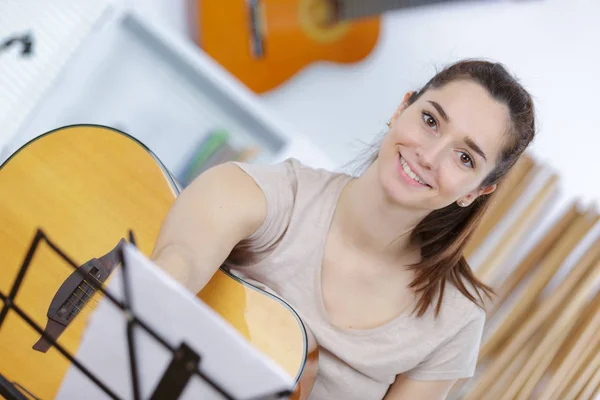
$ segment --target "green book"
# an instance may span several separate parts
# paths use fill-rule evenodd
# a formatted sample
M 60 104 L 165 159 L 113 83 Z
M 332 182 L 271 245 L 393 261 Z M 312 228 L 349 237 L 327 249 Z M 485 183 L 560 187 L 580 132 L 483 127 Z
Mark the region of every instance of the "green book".
M 205 164 L 211 157 L 215 153 L 228 142 L 230 136 L 228 131 L 222 129 L 211 132 L 204 137 L 197 146 L 189 160 L 185 165 L 183 171 L 178 178 L 182 185 L 186 186 L 202 171 Z

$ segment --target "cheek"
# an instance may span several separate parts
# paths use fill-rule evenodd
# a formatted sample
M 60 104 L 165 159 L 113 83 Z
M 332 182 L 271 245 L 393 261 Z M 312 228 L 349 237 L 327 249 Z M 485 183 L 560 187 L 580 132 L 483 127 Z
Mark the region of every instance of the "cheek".
M 469 172 L 460 171 L 460 169 L 455 166 L 450 165 L 441 169 L 439 183 L 440 181 L 440 192 L 444 197 L 453 198 L 457 198 L 469 192 L 475 184 L 473 177 L 469 176 Z
M 420 126 L 412 124 L 398 124 L 398 126 L 393 129 L 393 139 L 396 143 L 400 143 L 404 145 L 413 146 L 419 145 L 421 140 L 423 136 L 422 128 Z

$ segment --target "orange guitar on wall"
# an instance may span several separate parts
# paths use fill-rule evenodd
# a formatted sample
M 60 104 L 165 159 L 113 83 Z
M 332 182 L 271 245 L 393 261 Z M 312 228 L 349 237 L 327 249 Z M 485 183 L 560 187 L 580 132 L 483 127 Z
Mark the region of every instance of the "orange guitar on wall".
M 411 8 L 430 4 L 456 2 L 461 0 L 195 0 L 196 41 L 201 48 L 253 91 L 259 94 L 275 88 L 310 63 L 323 60 L 340 63 L 351 63 L 361 61 L 375 48 L 380 32 L 380 14 L 391 10 Z M 490 2 L 496 0 L 469 0 Z

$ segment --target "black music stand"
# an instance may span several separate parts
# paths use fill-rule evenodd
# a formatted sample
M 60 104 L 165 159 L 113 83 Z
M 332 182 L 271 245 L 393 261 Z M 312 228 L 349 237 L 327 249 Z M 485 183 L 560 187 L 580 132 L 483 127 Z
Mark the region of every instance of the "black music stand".
M 148 334 L 158 343 L 170 352 L 171 360 L 166 370 L 155 387 L 150 399 L 155 400 L 174 400 L 179 398 L 192 376 L 197 376 L 205 382 L 216 392 L 226 399 L 235 399 L 226 389 L 201 370 L 201 355 L 196 353 L 189 345 L 183 342 L 176 348 L 171 345 L 140 318 L 133 313 L 131 306 L 131 284 L 127 271 L 127 264 L 123 255 L 122 247 L 117 249 L 120 263 L 122 269 L 124 301 L 119 300 L 105 290 L 101 284 L 94 285 L 103 295 L 127 317 L 126 329 L 130 376 L 132 384 L 132 399 L 141 400 L 138 363 L 136 355 L 135 337 L 133 333 L 134 327 L 140 328 Z M 43 241 L 80 275 L 84 278 L 93 281 L 94 276 L 85 272 L 53 242 L 49 238 L 42 230 L 38 229 L 30 246 L 17 276 L 8 294 L 0 292 L 0 299 L 5 303 L 0 313 L 0 330 L 9 310 L 12 310 L 30 326 L 35 330 L 53 347 L 66 358 L 85 376 L 110 398 L 115 399 L 121 398 L 112 390 L 107 383 L 98 378 L 87 368 L 26 314 L 14 301 L 32 260 L 39 245 Z M 0 395 L 10 400 L 25 400 L 38 397 L 26 390 L 26 382 L 11 382 L 3 377 L 0 369 Z M 252 399 L 276 399 L 287 398 L 293 393 L 287 389 L 279 392 L 265 394 Z M 131 231 L 129 237 L 130 244 L 135 245 L 135 240 Z

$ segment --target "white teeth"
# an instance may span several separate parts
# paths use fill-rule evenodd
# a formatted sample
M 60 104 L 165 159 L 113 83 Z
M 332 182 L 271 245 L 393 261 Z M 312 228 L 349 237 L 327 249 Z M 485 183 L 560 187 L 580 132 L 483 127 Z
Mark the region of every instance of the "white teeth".
M 419 183 L 426 186 L 428 185 L 417 175 L 411 170 L 407 163 L 403 158 L 404 157 L 400 156 L 401 166 L 402 164 L 403 169 L 407 174 L 409 176 L 414 180 Z

